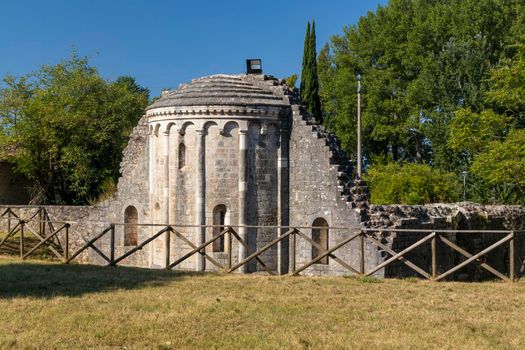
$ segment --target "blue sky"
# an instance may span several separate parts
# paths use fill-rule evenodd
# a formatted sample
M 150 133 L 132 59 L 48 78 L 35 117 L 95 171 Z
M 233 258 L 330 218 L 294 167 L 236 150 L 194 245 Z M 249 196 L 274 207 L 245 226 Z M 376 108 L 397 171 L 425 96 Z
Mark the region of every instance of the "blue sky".
M 222 0 L 188 0 L 182 1 L 140 0 L 51 0 L 45 1 L 29 0 L 8 1 L 0 1 L 1 22 L 0 51 L 0 75 L 22 75 L 38 69 L 41 65 L 56 63 L 70 55 L 72 48 L 76 48 L 79 54 L 88 56 L 92 65 L 96 66 L 104 78 L 113 79 L 121 75 L 133 75 L 140 84 L 150 89 L 155 96 L 163 88 L 176 88 L 179 84 L 200 76 L 218 73 L 244 73 L 246 58 L 262 58 L 264 72 L 281 78 L 300 72 L 305 28 L 307 20 L 315 18 L 318 48 L 328 41 L 332 35 L 341 33 L 345 25 L 355 24 L 360 16 L 376 9 L 379 4 L 385 4 L 387 0 L 262 0 L 256 1 Z

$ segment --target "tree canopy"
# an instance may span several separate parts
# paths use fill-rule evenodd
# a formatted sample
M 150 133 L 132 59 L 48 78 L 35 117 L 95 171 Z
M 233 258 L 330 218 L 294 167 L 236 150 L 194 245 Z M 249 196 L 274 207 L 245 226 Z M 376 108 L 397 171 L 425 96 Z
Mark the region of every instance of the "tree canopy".
M 121 77 L 111 82 L 104 80 L 95 68 L 89 65 L 88 59 L 73 54 L 71 58 L 55 65 L 44 66 L 37 72 L 17 78 L 5 77 L 4 86 L 0 91 L 0 144 L 4 152 L 0 156 L 14 163 L 17 170 L 31 180 L 34 185 L 33 194 L 37 201 L 56 204 L 84 204 L 96 199 L 99 195 L 113 186 L 119 175 L 119 164 L 131 130 L 140 118 L 148 102 L 149 91 L 139 86 L 133 77 Z
M 321 98 L 326 126 L 338 135 L 349 154 L 356 155 L 356 74 L 361 73 L 363 84 L 363 131 L 365 168 L 373 165 L 373 159 L 390 159 L 394 162 L 427 164 L 437 171 L 456 174 L 459 179 L 462 171 L 468 171 L 467 199 L 483 202 L 517 202 L 507 196 L 505 188 L 517 188 L 511 177 L 487 175 L 490 169 L 480 164 L 499 145 L 504 145 L 509 134 L 518 139 L 520 133 L 510 133 L 525 126 L 524 114 L 525 68 L 522 46 L 525 42 L 525 2 L 516 0 L 390 0 L 388 4 L 360 18 L 357 25 L 345 27 L 342 35 L 337 35 L 320 51 L 318 62 Z M 452 196 L 441 200 L 453 200 L 458 196 Z M 512 169 L 521 169 L 516 162 Z M 394 167 L 382 170 L 394 171 Z

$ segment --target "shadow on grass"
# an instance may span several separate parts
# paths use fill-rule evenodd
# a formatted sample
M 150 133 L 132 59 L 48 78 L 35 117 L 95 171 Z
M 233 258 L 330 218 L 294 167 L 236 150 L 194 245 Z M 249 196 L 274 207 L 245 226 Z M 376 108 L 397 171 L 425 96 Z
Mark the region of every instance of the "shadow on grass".
M 50 298 L 58 296 L 80 296 L 85 294 L 125 289 L 125 290 L 153 286 L 160 286 L 175 280 L 190 276 L 197 276 L 202 274 L 189 272 L 185 273 L 172 271 L 143 269 L 127 267 L 108 267 L 88 265 L 68 265 L 53 263 L 30 261 L 22 262 L 4 261 L 0 260 L 0 298 L 27 297 Z

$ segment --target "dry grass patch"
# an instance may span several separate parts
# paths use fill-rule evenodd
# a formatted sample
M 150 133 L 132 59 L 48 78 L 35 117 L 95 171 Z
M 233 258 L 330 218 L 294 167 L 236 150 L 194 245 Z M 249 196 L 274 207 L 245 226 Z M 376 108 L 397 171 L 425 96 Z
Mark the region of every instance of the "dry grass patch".
M 200 274 L 187 274 L 119 267 L 113 268 L 75 265 L 69 266 L 40 261 L 21 262 L 11 257 L 0 257 L 0 349 L 56 349 L 91 348 L 123 349 L 238 348 L 269 349 L 289 348 L 294 349 L 436 348 L 503 349 L 525 347 L 525 332 L 523 326 L 525 311 L 525 283 L 434 283 L 422 281 L 387 280 L 383 281 L 356 278 L 282 277 Z

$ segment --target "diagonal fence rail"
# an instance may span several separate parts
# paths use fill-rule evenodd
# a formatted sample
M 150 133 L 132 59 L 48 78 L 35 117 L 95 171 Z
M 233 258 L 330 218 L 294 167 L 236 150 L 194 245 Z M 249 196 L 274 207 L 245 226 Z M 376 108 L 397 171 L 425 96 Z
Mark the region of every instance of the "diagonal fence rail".
M 116 266 L 157 240 L 164 242 L 164 268 L 169 269 L 179 268 L 182 263 L 195 256 L 202 257 L 217 269 L 225 273 L 231 273 L 254 261 L 267 273 L 273 275 L 277 273 L 271 261 L 264 261 L 264 253 L 273 248 L 278 248 L 280 253 L 284 248 L 283 242 L 288 246 L 287 251 L 288 274 L 297 275 L 307 272 L 309 268 L 323 261 L 327 261 L 325 269 L 328 273 L 333 265 L 338 265 L 350 274 L 361 276 L 370 276 L 386 269 L 396 263 L 400 263 L 423 278 L 433 281 L 445 280 L 466 267 L 474 265 L 502 280 L 512 282 L 525 272 L 525 261 L 516 248 L 516 240 L 524 233 L 520 231 L 492 230 L 434 230 L 412 229 L 363 229 L 357 230 L 346 227 L 244 226 L 253 229 L 274 229 L 278 234 L 273 240 L 255 250 L 237 233 L 238 226 L 134 224 L 139 226 L 156 228 L 153 234 L 127 251 L 119 255 L 116 243 L 116 226 L 125 226 L 130 224 L 110 224 L 89 239 L 83 238 L 84 243 L 71 252 L 71 224 L 67 222 L 52 221 L 45 209 L 38 207 L 24 219 L 9 207 L 0 213 L 0 220 L 7 220 L 7 232 L 0 242 L 0 249 L 7 241 L 18 239 L 20 257 L 25 260 L 41 248 L 47 248 L 59 259 L 66 263 L 71 263 L 83 253 L 91 251 L 101 258 L 108 266 Z M 503 236 L 496 241 L 477 252 L 471 252 L 450 238 L 458 234 L 486 234 Z M 180 231 L 184 228 L 220 228 L 220 232 L 201 244 L 194 242 Z M 311 236 L 312 229 L 342 230 L 339 241 L 330 247 L 324 247 Z M 500 271 L 486 261 L 485 257 L 498 248 L 507 250 L 508 266 L 507 271 Z M 398 251 L 378 237 L 385 235 L 407 235 L 412 237 L 411 244 Z M 206 249 L 215 242 L 223 239 L 227 242 L 225 263 L 220 261 Z M 419 265 L 409 256 L 423 248 L 431 250 L 428 256 L 431 262 L 428 267 Z M 440 257 L 448 253 L 462 257 L 456 262 L 438 270 Z M 173 259 L 171 252 L 172 238 L 179 247 L 183 245 L 190 250 L 179 257 Z M 25 252 L 25 240 L 28 232 L 37 238 L 39 242 Z M 376 263 L 367 263 L 367 255 L 372 252 L 389 256 Z M 243 245 L 247 253 L 245 257 L 240 256 L 235 258 L 234 245 Z M 304 259 L 305 253 L 316 250 L 316 254 L 311 253 L 311 258 Z M 98 244 L 103 240 L 109 240 L 109 245 Z M 520 264 L 520 268 L 516 269 L 516 264 Z M 352 242 L 357 243 L 349 247 Z

